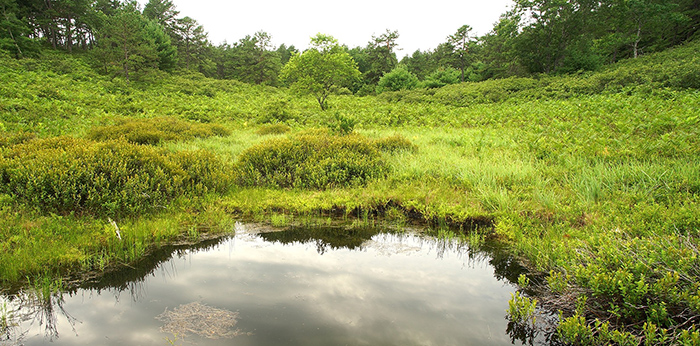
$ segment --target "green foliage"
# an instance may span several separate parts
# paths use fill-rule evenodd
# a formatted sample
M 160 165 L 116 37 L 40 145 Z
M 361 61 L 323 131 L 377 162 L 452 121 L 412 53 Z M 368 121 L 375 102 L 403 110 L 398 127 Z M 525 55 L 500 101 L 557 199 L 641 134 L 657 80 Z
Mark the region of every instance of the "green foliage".
M 38 46 L 37 42 L 29 37 L 32 31 L 29 25 L 21 17 L 20 11 L 15 1 L 1 0 L 0 3 L 0 51 L 7 51 L 17 58 L 35 55 L 38 50 Z
M 281 71 L 280 78 L 290 84 L 298 90 L 314 95 L 323 111 L 327 108 L 326 100 L 337 88 L 349 85 L 360 77 L 360 73 L 354 60 L 337 42 L 333 37 L 319 34 L 312 39 L 312 48 L 297 56 L 293 56 Z
M 382 138 L 375 140 L 374 145 L 382 151 L 392 153 L 400 151 L 407 151 L 412 152 L 418 150 L 418 147 L 410 141 L 400 134 L 397 134 L 392 136 Z
M 335 112 L 333 120 L 329 122 L 329 129 L 336 134 L 345 135 L 352 133 L 356 124 L 356 120 L 343 114 L 339 112 Z
M 145 31 L 145 36 L 154 43 L 156 52 L 159 61 L 157 62 L 158 68 L 164 71 L 172 71 L 177 65 L 178 60 L 177 53 L 177 48 L 171 43 L 171 39 L 166 32 L 164 27 L 158 22 L 154 20 L 146 22 Z
M 169 201 L 181 195 L 200 195 L 208 192 L 225 191 L 228 180 L 225 165 L 212 154 L 204 152 L 182 152 L 169 154 L 148 147 L 131 144 L 121 140 L 102 143 L 66 137 L 57 137 L 48 139 L 34 140 L 7 148 L 0 159 L 1 192 L 12 196 L 26 204 L 46 212 L 90 214 L 98 216 L 117 216 L 149 212 L 166 206 Z
M 107 17 L 105 24 L 98 33 L 98 47 L 92 52 L 96 59 L 100 62 L 105 73 L 112 73 L 120 75 L 128 81 L 134 78 L 136 73 L 140 75 L 158 65 L 159 53 L 166 59 L 173 53 L 168 51 L 167 42 L 155 26 L 149 30 L 149 22 L 131 5 L 127 5 L 112 16 Z M 155 38 L 157 37 L 159 46 L 156 46 Z
M 360 185 L 382 176 L 387 170 L 387 165 L 372 142 L 366 138 L 358 135 L 336 136 L 320 130 L 298 134 L 289 138 L 277 138 L 269 140 L 248 149 L 241 154 L 237 164 L 240 184 L 248 186 L 275 186 L 285 188 L 301 188 L 322 189 Z
M 203 230 L 188 222 L 186 228 L 152 226 L 128 246 L 114 245 L 107 238 L 115 235 L 82 204 L 63 204 L 62 211 L 41 209 L 35 191 L 57 205 L 49 187 L 15 188 L 5 184 L 12 177 L 47 176 L 49 163 L 62 172 L 86 171 L 85 182 L 104 175 L 92 169 L 98 150 L 110 146 L 132 148 L 133 160 L 121 154 L 109 156 L 129 167 L 137 160 L 148 173 L 133 179 L 136 184 L 153 175 L 167 191 L 130 188 L 150 195 L 144 202 L 128 194 L 104 200 L 101 215 L 139 215 L 144 211 L 173 209 L 172 195 L 182 196 L 183 209 L 213 209 L 220 199 L 227 213 L 265 220 L 288 224 L 298 216 L 327 218 L 332 215 L 386 210 L 395 218 L 418 216 L 425 221 L 449 224 L 490 226 L 498 242 L 547 282 L 533 288 L 557 294 L 559 306 L 549 306 L 552 300 L 540 299 L 535 307 L 563 311 L 559 321 L 562 338 L 583 344 L 698 343 L 697 316 L 700 310 L 698 234 L 700 177 L 700 95 L 697 91 L 698 43 L 692 42 L 664 53 L 644 55 L 599 71 L 567 76 L 541 76 L 449 85 L 441 88 L 387 92 L 378 97 L 334 96 L 333 112 L 321 112 L 313 99 L 288 93 L 286 89 L 209 79 L 196 71 L 165 76 L 149 83 L 105 78 L 90 69 L 85 56 L 56 52 L 19 60 L 0 53 L 0 146 L 1 155 L 0 230 L 0 277 L 23 278 L 26 274 L 77 263 L 98 268 L 114 260 L 113 252 L 135 259 L 153 242 L 182 233 L 196 239 Z M 176 137 L 180 129 L 155 136 L 170 153 L 121 141 L 98 143 L 82 140 L 49 152 L 35 146 L 57 135 L 85 136 L 97 124 L 116 124 L 104 131 L 119 133 L 119 123 L 158 115 L 155 121 L 137 120 L 136 132 L 169 123 L 168 117 L 226 124 L 236 136 Z M 267 116 L 273 124 L 284 118 L 295 128 L 328 127 L 329 131 L 263 138 L 255 133 L 258 123 Z M 194 192 L 226 192 L 230 174 L 241 183 L 212 203 Z M 230 170 L 203 152 L 172 153 L 199 148 L 239 163 Z M 68 192 L 72 177 L 57 174 L 46 180 Z M 74 237 L 95 246 L 63 247 Z M 533 305 L 520 295 L 513 303 L 524 308 Z M 287 125 L 270 125 L 269 131 L 284 132 Z M 342 148 L 370 146 L 369 152 Z M 172 136 L 187 141 L 163 143 Z M 210 219 L 228 219 L 223 212 Z M 130 206 L 109 205 L 113 200 Z M 504 33 L 502 46 L 510 45 Z M 81 168 L 72 171 L 66 162 Z
M 398 31 L 392 31 L 388 29 L 378 37 L 373 35 L 364 52 L 364 61 L 367 66 L 363 73 L 364 82 L 370 85 L 374 85 L 378 83 L 381 77 L 395 68 L 398 62 L 394 51 L 397 45 L 397 41 L 399 37 Z
M 290 100 L 285 98 L 273 98 L 264 105 L 259 121 L 262 123 L 283 123 L 293 118 L 290 109 Z
M 159 118 L 141 119 L 124 119 L 119 121 L 114 125 L 96 127 L 91 129 L 88 134 L 88 138 L 100 141 L 104 141 L 123 138 L 130 142 L 140 144 L 154 145 L 166 141 L 189 140 L 196 138 L 204 138 L 214 136 L 226 136 L 231 133 L 223 126 L 216 124 L 201 124 L 188 122 L 174 118 L 164 117 Z
M 449 36 L 445 47 L 449 47 L 449 52 L 447 60 L 456 68 L 460 70 L 461 74 L 461 82 L 465 82 L 466 69 L 470 66 L 472 60 L 474 59 L 471 52 L 475 43 L 472 39 L 470 33 L 473 29 L 468 25 L 463 25 L 453 34 Z
M 509 300 L 508 317 L 511 321 L 517 324 L 534 326 L 536 322 L 537 299 L 530 298 L 523 295 L 518 291 L 511 295 L 511 299 Z
M 385 91 L 411 90 L 418 86 L 418 78 L 407 70 L 405 66 L 400 65 L 395 68 L 381 77 L 378 82 L 377 89 L 377 93 L 381 93 Z
M 37 137 L 34 133 L 24 131 L 16 132 L 10 132 L 0 131 L 0 148 L 4 147 L 8 147 L 26 142 Z
M 448 85 L 437 90 L 416 90 L 402 97 L 402 99 L 436 102 L 462 107 L 478 104 L 492 104 L 506 101 L 521 102 L 537 100 L 566 99 L 583 95 L 626 93 L 634 93 L 647 94 L 651 92 L 660 92 L 664 89 L 700 89 L 700 61 L 695 57 L 700 55 L 700 40 L 659 53 L 625 61 L 610 66 L 596 73 L 584 74 L 561 77 L 542 76 L 536 77 L 516 77 L 472 83 Z M 440 85 L 429 78 L 422 83 L 426 87 L 431 87 L 432 83 Z
M 267 124 L 260 127 L 256 132 L 257 134 L 262 136 L 265 135 L 275 135 L 284 134 L 290 131 L 291 129 L 290 127 L 284 124 L 281 124 L 278 123 L 274 124 Z
M 453 68 L 441 68 L 430 74 L 426 78 L 420 85 L 426 88 L 440 88 L 447 85 L 451 84 L 455 84 L 460 82 L 460 72 Z
M 200 71 L 205 70 L 208 62 L 205 54 L 202 54 L 208 45 L 207 34 L 202 26 L 194 19 L 188 16 L 176 20 L 177 24 L 175 28 L 175 32 L 178 38 L 177 43 L 181 66 L 188 70 Z
M 219 78 L 232 78 L 244 82 L 249 83 L 273 85 L 277 85 L 277 77 L 282 66 L 281 58 L 279 53 L 273 50 L 271 43 L 271 36 L 265 32 L 260 31 L 251 36 L 248 35 L 232 46 L 224 45 L 219 47 L 220 54 L 225 58 L 218 63 Z

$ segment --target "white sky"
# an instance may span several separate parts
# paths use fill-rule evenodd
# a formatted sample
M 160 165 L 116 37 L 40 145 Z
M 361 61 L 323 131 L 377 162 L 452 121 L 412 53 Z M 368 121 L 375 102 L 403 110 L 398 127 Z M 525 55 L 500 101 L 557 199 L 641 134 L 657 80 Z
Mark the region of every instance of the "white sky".
M 320 32 L 331 35 L 350 48 L 367 45 L 373 35 L 377 36 L 389 29 L 399 31 L 397 57 L 401 57 L 412 54 L 417 49 L 424 51 L 435 48 L 465 23 L 474 29 L 472 34 L 480 36 L 489 32 L 502 14 L 512 6 L 513 0 L 449 0 L 409 1 L 358 0 L 347 2 L 320 0 L 252 0 L 242 1 L 220 0 L 172 0 L 181 17 L 188 16 L 198 21 L 209 34 L 210 40 L 215 46 L 223 42 L 234 43 L 246 36 L 261 30 L 270 34 L 275 48 L 281 44 L 292 45 L 301 50 L 307 48 L 310 37 Z M 143 6 L 148 0 L 138 0 Z

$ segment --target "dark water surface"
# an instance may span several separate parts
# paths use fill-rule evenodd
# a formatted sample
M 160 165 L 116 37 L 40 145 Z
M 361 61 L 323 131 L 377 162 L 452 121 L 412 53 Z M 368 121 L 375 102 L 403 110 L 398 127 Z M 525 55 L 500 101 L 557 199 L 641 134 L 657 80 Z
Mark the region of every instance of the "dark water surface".
M 260 234 L 249 226 L 239 224 L 234 237 L 188 249 L 168 249 L 167 253 L 153 255 L 149 262 L 68 293 L 32 303 L 30 295 L 0 298 L 0 304 L 16 323 L 1 339 L 0 344 L 46 345 L 423 345 L 512 345 L 505 316 L 511 294 L 515 289 L 510 280 L 517 276 L 517 265 L 490 250 L 470 251 L 467 246 L 414 233 L 383 233 L 375 229 L 296 229 L 288 231 Z M 21 304 L 25 309 L 11 312 Z

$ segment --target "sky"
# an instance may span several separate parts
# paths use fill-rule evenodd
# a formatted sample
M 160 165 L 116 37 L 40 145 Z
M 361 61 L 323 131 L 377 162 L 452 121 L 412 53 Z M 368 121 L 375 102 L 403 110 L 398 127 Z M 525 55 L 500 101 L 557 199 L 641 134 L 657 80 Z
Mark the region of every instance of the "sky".
M 459 27 L 466 24 L 473 28 L 472 34 L 480 36 L 489 32 L 502 14 L 512 6 L 513 0 L 452 0 L 404 1 L 358 0 L 347 2 L 320 0 L 252 0 L 243 1 L 221 0 L 172 0 L 181 17 L 188 16 L 198 21 L 209 34 L 210 41 L 216 46 L 223 42 L 234 43 L 247 35 L 252 35 L 258 31 L 264 31 L 272 36 L 272 42 L 276 47 L 281 44 L 292 45 L 301 50 L 307 48 L 310 38 L 320 32 L 335 37 L 339 42 L 351 48 L 359 46 L 365 47 L 372 37 L 382 35 L 387 29 L 399 32 L 397 57 L 411 55 L 415 50 L 427 51 L 446 41 L 446 37 L 456 32 Z M 149 0 L 138 0 L 143 5 Z

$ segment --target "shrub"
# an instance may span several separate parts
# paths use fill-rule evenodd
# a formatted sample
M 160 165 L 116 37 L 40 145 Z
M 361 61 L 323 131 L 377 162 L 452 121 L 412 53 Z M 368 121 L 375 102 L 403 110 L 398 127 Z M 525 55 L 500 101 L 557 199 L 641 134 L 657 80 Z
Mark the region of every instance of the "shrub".
M 90 130 L 88 134 L 88 138 L 101 141 L 123 138 L 130 142 L 140 144 L 154 145 L 164 141 L 188 140 L 196 138 L 204 138 L 214 136 L 225 136 L 231 134 L 228 130 L 222 126 L 217 124 L 206 124 L 192 123 L 169 117 L 160 117 L 148 119 L 127 119 L 119 121 L 114 125 L 96 127 Z
M 376 140 L 375 142 L 375 146 L 382 151 L 386 152 L 393 153 L 397 151 L 416 151 L 418 147 L 401 135 L 392 136 Z
M 335 112 L 332 120 L 328 121 L 328 128 L 334 133 L 342 135 L 346 135 L 352 133 L 356 124 L 356 120 L 343 114 L 339 112 Z
M 275 98 L 265 104 L 261 113 L 259 123 L 273 123 L 284 122 L 292 119 L 291 113 L 289 109 L 289 100 L 284 98 Z
M 98 142 L 68 137 L 58 137 L 47 139 L 35 140 L 7 148 L 0 157 L 0 193 L 5 193 L 43 211 L 66 214 L 75 212 L 106 216 L 116 216 L 148 212 L 167 203 L 174 198 L 183 195 L 193 195 L 226 189 L 229 180 L 223 163 L 212 154 L 201 152 L 183 152 L 172 154 L 145 146 L 140 146 L 121 140 Z
M 241 154 L 237 165 L 239 183 L 245 185 L 309 188 L 325 189 L 335 187 L 342 187 L 362 184 L 369 180 L 382 176 L 387 170 L 387 166 L 373 142 L 365 137 L 358 135 L 335 136 L 324 130 L 319 130 L 302 133 L 290 138 L 274 138 L 248 149 Z
M 0 131 L 0 147 L 12 146 L 13 145 L 20 144 L 35 138 L 36 136 L 34 133 L 22 131 L 18 132 L 4 132 Z
M 377 93 L 381 93 L 385 91 L 389 91 L 410 90 L 415 88 L 418 84 L 418 78 L 405 67 L 403 66 L 398 66 L 383 76 L 382 76 L 377 85 Z
M 355 95 L 360 97 L 374 95 L 376 94 L 376 88 L 371 84 L 364 84 L 356 91 Z
M 437 88 L 442 87 L 449 84 L 456 84 L 460 82 L 460 72 L 453 68 L 441 68 L 436 71 L 432 73 L 422 82 L 422 86 L 428 88 Z
M 279 134 L 283 134 L 288 132 L 290 131 L 290 127 L 284 124 L 278 124 L 280 123 L 276 124 L 267 124 L 260 127 L 256 132 L 256 134 L 261 135 Z

